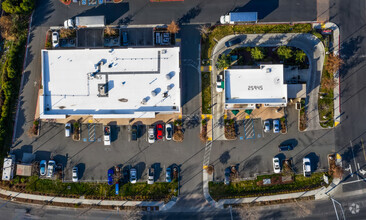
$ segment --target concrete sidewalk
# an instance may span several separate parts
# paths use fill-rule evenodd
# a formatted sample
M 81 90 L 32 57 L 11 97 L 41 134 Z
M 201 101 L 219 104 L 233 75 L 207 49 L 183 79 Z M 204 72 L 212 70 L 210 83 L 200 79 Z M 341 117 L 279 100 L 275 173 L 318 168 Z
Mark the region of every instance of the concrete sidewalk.
M 132 201 L 104 200 L 82 199 L 70 198 L 62 197 L 46 196 L 30 194 L 11 191 L 0 189 L 0 194 L 6 196 L 11 199 L 9 200 L 23 199 L 40 201 L 47 202 L 61 203 L 70 204 L 84 205 L 109 206 L 158 206 L 160 210 L 167 210 L 173 206 L 176 202 L 176 198 L 174 198 L 166 204 L 162 201 Z
M 339 71 L 337 71 L 334 75 L 334 79 L 337 85 L 334 89 L 334 127 L 335 127 L 341 123 L 341 119 L 340 117 L 341 113 L 340 96 L 340 88 Z M 337 56 L 338 55 L 340 55 L 339 50 L 340 52 L 340 38 L 339 27 L 335 24 L 331 22 L 328 22 L 324 24 L 324 28 L 331 29 L 333 32 L 333 44 L 331 50 L 333 50 L 333 54 Z M 313 27 L 317 29 L 321 29 L 322 27 L 321 23 L 316 23 L 312 25 L 314 26 Z

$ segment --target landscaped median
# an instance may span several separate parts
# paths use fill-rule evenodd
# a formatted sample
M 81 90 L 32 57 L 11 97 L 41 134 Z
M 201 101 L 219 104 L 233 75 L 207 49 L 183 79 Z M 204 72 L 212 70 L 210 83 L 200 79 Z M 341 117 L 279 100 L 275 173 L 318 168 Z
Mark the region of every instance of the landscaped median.
M 285 176 L 280 174 L 266 175 L 259 176 L 254 180 L 248 180 L 244 181 L 232 182 L 226 186 L 223 182 L 209 182 L 209 192 L 212 198 L 216 201 L 223 199 L 230 199 L 252 197 L 268 196 L 270 195 L 285 194 L 299 192 L 314 190 L 327 185 L 324 181 L 323 176 L 329 174 L 320 172 L 321 173 L 314 173 L 309 177 L 304 177 L 302 174 Z M 329 184 L 332 180 L 329 176 Z
M 202 114 L 211 114 L 211 77 L 210 72 L 203 72 L 201 73 L 202 91 Z
M 210 30 L 210 34 L 204 36 L 208 36 L 202 39 L 201 50 L 201 59 L 205 60 L 211 57 L 212 50 L 218 41 L 224 37 L 229 35 L 236 34 L 254 34 L 277 33 L 308 33 L 312 31 L 312 27 L 311 24 L 304 23 L 306 24 L 292 24 L 294 25 L 286 24 L 267 24 L 245 25 L 231 25 L 215 26 Z
M 178 183 L 175 179 L 170 183 L 163 182 L 159 183 L 159 182 L 149 185 L 146 183 L 138 183 L 134 184 L 128 183 L 121 185 L 120 184 L 119 195 L 115 195 L 115 187 L 104 183 L 64 183 L 59 180 L 40 179 L 36 176 L 28 177 L 21 177 L 17 176 L 11 181 L 1 181 L 1 188 L 7 190 L 31 194 L 49 196 L 53 196 L 71 198 L 79 198 L 82 196 L 86 199 L 113 200 L 142 201 L 162 201 L 167 202 L 172 199 L 172 197 L 177 196 L 178 190 Z

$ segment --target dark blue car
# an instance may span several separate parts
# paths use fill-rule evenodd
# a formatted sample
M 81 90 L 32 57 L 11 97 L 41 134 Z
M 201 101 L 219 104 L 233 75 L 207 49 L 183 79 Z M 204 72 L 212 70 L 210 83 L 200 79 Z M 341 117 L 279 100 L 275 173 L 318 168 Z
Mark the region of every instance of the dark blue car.
M 113 180 L 114 170 L 115 169 L 111 168 L 108 170 L 108 183 L 109 185 L 113 185 Z

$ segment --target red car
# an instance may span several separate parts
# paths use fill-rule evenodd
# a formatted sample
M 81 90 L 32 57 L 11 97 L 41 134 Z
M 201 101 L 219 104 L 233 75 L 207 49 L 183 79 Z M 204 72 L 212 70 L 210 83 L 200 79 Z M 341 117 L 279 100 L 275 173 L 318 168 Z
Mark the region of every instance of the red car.
M 162 124 L 158 124 L 156 125 L 157 135 L 157 139 L 162 139 L 163 137 L 163 128 Z

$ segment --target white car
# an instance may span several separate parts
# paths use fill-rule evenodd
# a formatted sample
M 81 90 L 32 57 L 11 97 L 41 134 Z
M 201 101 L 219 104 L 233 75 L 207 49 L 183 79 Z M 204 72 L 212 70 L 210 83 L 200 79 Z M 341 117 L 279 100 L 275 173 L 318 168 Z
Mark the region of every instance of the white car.
M 53 175 L 55 171 L 56 164 L 55 161 L 51 160 L 48 162 L 47 175 L 47 177 L 51 178 Z
M 78 167 L 73 167 L 72 172 L 72 181 L 74 182 L 78 182 Z
M 167 123 L 165 127 L 166 131 L 165 133 L 166 135 L 166 140 L 171 140 L 173 135 L 173 128 L 171 124 L 169 122 L 168 125 Z
M 130 173 L 130 180 L 131 184 L 135 184 L 137 181 L 137 170 L 135 168 L 131 168 Z
M 280 159 L 278 157 L 274 157 L 273 159 L 273 163 L 274 173 L 280 173 L 281 171 L 280 163 Z
M 263 126 L 264 132 L 266 132 L 266 133 L 270 131 L 270 124 L 269 120 L 265 120 L 264 123 L 264 128 Z
M 52 46 L 55 48 L 59 46 L 59 36 L 58 32 L 53 32 L 52 35 Z
M 147 175 L 148 173 L 148 178 L 147 183 L 149 184 L 153 184 L 154 182 L 154 169 L 153 168 L 149 168 L 148 172 Z
M 70 137 L 71 133 L 71 124 L 70 123 L 66 123 L 65 126 L 65 137 Z
M 111 127 L 109 126 L 104 126 L 103 131 L 104 133 L 103 137 L 104 141 L 104 145 L 110 145 L 111 143 Z
M 280 124 L 279 120 L 273 120 L 273 132 L 275 133 L 279 133 L 280 131 Z
M 154 128 L 149 128 L 148 133 L 148 143 L 154 143 L 155 141 L 155 135 Z
M 305 177 L 310 177 L 311 175 L 311 164 L 310 159 L 305 157 L 304 159 L 303 157 L 303 173 Z
M 222 85 L 223 79 L 222 75 L 217 75 L 216 90 L 218 92 L 222 92 L 223 90 Z

